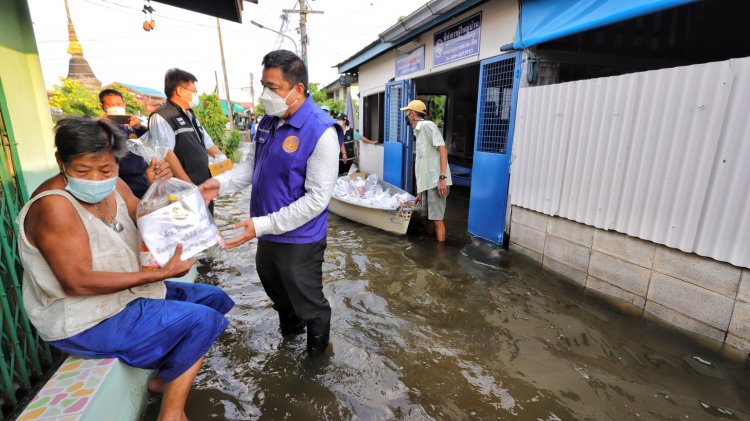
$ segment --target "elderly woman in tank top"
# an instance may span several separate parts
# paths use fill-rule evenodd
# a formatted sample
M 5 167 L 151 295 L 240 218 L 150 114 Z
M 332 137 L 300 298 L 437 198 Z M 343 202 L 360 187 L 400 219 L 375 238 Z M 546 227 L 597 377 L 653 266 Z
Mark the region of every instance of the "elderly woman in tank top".
M 152 390 L 164 393 L 159 420 L 185 420 L 184 405 L 191 385 L 201 365 L 205 353 L 229 324 L 224 316 L 235 304 L 220 288 L 207 285 L 164 281 L 185 274 L 195 262 L 180 260 L 181 246 L 162 269 L 141 273 L 138 258 L 138 235 L 134 222 L 138 201 L 124 182 L 118 178 L 118 160 L 126 154 L 125 138 L 117 129 L 104 122 L 77 118 L 62 119 L 56 127 L 55 142 L 60 173 L 45 181 L 34 193 L 19 215 L 19 250 L 25 271 L 23 281 L 23 301 L 29 317 L 43 339 L 62 351 L 85 358 L 118 358 L 129 366 L 157 370 L 149 385 Z

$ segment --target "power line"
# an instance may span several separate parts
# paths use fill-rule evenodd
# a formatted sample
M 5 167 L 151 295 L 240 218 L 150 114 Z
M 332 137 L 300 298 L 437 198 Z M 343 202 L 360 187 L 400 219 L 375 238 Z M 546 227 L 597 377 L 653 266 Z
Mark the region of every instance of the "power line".
M 88 3 L 101 7 L 120 12 L 129 11 L 133 15 L 140 15 L 140 11 L 130 6 L 121 4 L 110 0 L 82 0 Z M 185 23 L 191 26 L 189 27 L 200 26 L 205 27 L 212 30 L 216 27 L 205 24 L 173 17 L 159 13 L 157 13 L 157 16 L 162 19 L 166 19 L 170 21 Z M 244 31 L 228 28 L 224 28 L 224 32 L 228 31 L 246 34 Z M 101 3 L 107 3 L 120 7 L 118 8 L 109 7 Z M 180 27 L 186 28 L 184 25 Z
M 322 14 L 325 12 L 319 11 L 315 11 L 308 8 L 307 0 L 299 0 L 299 10 L 295 9 L 284 9 L 283 13 L 298 13 L 300 16 L 300 29 L 299 27 L 301 44 L 301 58 L 309 67 L 307 53 L 307 46 L 309 42 L 306 29 L 307 15 L 310 14 Z

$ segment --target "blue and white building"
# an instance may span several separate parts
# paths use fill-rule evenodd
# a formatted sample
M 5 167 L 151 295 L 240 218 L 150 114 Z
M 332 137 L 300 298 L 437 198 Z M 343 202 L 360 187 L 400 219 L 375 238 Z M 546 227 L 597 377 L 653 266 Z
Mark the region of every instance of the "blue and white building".
M 454 179 L 470 187 L 468 233 L 494 243 L 507 245 L 590 290 L 605 294 L 639 312 L 746 351 L 750 350 L 750 197 L 746 193 L 750 170 L 750 123 L 744 115 L 750 106 L 750 45 L 742 29 L 750 4 L 712 0 L 489 0 L 432 0 L 380 34 L 378 39 L 338 65 L 339 73 L 358 75 L 363 136 L 383 143 L 361 151 L 363 169 L 381 174 L 385 180 L 410 190 L 413 184 L 411 132 L 398 109 L 411 99 L 423 99 L 444 132 Z

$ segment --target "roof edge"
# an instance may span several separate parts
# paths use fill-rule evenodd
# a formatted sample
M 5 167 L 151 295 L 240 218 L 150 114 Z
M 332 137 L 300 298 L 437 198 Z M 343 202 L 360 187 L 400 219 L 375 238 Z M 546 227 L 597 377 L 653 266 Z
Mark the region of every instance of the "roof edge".
M 432 0 L 409 15 L 404 19 L 380 34 L 378 39 L 340 63 L 336 65 L 340 74 L 352 72 L 361 65 L 366 63 L 433 28 L 468 10 L 489 0 Z M 401 26 L 404 31 L 398 31 Z

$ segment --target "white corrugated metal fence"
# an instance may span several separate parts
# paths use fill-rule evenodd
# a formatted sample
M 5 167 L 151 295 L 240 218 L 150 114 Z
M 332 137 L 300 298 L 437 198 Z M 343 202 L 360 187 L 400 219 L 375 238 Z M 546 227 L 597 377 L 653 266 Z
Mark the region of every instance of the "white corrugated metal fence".
M 743 267 L 750 267 L 750 64 L 750 58 L 727 61 L 522 89 L 519 94 L 511 173 L 511 204 L 532 210 L 569 219 L 599 228 L 616 231 Z

